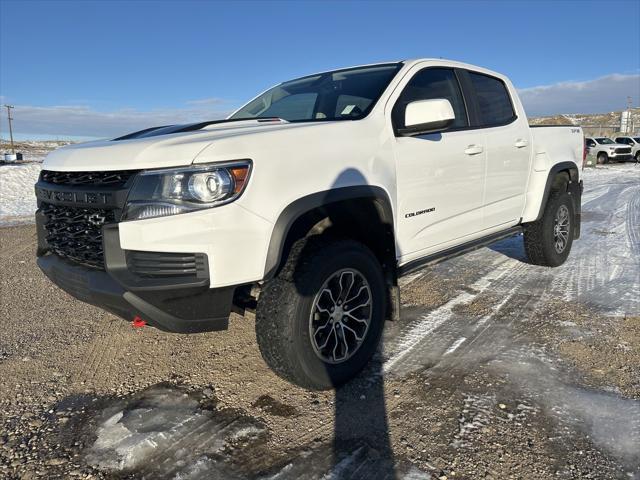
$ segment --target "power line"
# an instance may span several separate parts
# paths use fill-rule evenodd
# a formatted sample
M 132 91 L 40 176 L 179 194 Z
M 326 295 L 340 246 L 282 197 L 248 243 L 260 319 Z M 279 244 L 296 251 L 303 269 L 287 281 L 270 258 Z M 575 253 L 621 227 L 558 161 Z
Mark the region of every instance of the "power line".
M 12 109 L 16 108 L 12 105 L 4 105 L 5 108 L 6 106 L 7 111 L 7 115 L 9 127 L 10 135 L 10 139 L 12 154 L 15 155 L 15 149 L 12 130 L 12 122 L 13 118 L 11 115 L 11 109 Z

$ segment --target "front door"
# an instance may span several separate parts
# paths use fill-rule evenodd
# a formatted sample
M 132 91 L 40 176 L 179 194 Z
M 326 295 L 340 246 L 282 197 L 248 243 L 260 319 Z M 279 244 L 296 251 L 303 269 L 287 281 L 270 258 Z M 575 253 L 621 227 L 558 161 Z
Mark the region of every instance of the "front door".
M 443 98 L 450 101 L 456 117 L 453 125 L 444 132 L 407 137 L 395 137 L 395 151 L 397 186 L 397 241 L 402 263 L 432 252 L 445 248 L 452 243 L 461 243 L 468 236 L 482 229 L 482 214 L 486 155 L 483 130 L 470 130 L 467 114 L 459 83 L 453 68 L 425 68 L 414 75 L 404 89 L 393 107 L 392 120 L 395 129 L 404 127 L 404 112 L 407 104 L 412 101 Z

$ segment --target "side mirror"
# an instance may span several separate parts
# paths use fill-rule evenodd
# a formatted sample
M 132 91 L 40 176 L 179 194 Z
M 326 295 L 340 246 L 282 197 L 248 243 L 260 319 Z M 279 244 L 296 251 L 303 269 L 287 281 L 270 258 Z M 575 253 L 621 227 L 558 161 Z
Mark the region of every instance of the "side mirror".
M 406 106 L 404 127 L 398 129 L 398 133 L 402 136 L 407 136 L 437 132 L 445 130 L 451 126 L 456 118 L 451 103 L 446 99 L 432 99 L 430 100 L 422 100 L 411 102 Z

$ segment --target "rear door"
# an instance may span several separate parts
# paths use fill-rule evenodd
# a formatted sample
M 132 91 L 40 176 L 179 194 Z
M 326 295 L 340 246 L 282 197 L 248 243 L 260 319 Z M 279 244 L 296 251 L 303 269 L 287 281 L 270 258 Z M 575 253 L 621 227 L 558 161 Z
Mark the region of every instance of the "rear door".
M 414 74 L 403 89 L 393 106 L 391 114 L 394 131 L 404 126 L 404 115 L 407 104 L 412 101 L 444 98 L 451 102 L 456 118 L 453 126 L 443 132 L 411 136 L 396 136 L 394 146 L 396 165 L 398 218 L 397 223 L 397 239 L 402 263 L 443 248 L 454 241 L 474 233 L 482 229 L 482 207 L 485 164 L 484 140 L 482 131 L 469 129 L 469 120 L 456 70 L 442 67 L 426 67 Z
M 468 71 L 467 75 L 468 81 L 465 85 L 469 87 L 472 93 L 468 96 L 474 103 L 476 117 L 471 121 L 478 127 L 482 128 L 485 135 L 486 155 L 486 168 L 484 206 L 484 228 L 490 228 L 519 222 L 525 203 L 525 196 L 531 160 L 531 143 L 530 130 L 525 116 L 518 117 L 514 101 L 511 97 L 508 87 L 503 80 L 480 72 Z

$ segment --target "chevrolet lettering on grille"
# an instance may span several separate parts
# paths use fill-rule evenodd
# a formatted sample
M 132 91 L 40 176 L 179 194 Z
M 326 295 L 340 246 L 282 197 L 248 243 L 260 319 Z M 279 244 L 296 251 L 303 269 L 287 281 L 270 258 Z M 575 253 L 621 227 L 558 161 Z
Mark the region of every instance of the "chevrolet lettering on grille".
M 65 191 L 51 190 L 40 187 L 36 187 L 36 194 L 38 199 L 46 201 L 52 201 L 68 203 L 80 203 L 87 204 L 106 205 L 111 203 L 113 195 L 107 192 L 77 192 Z

